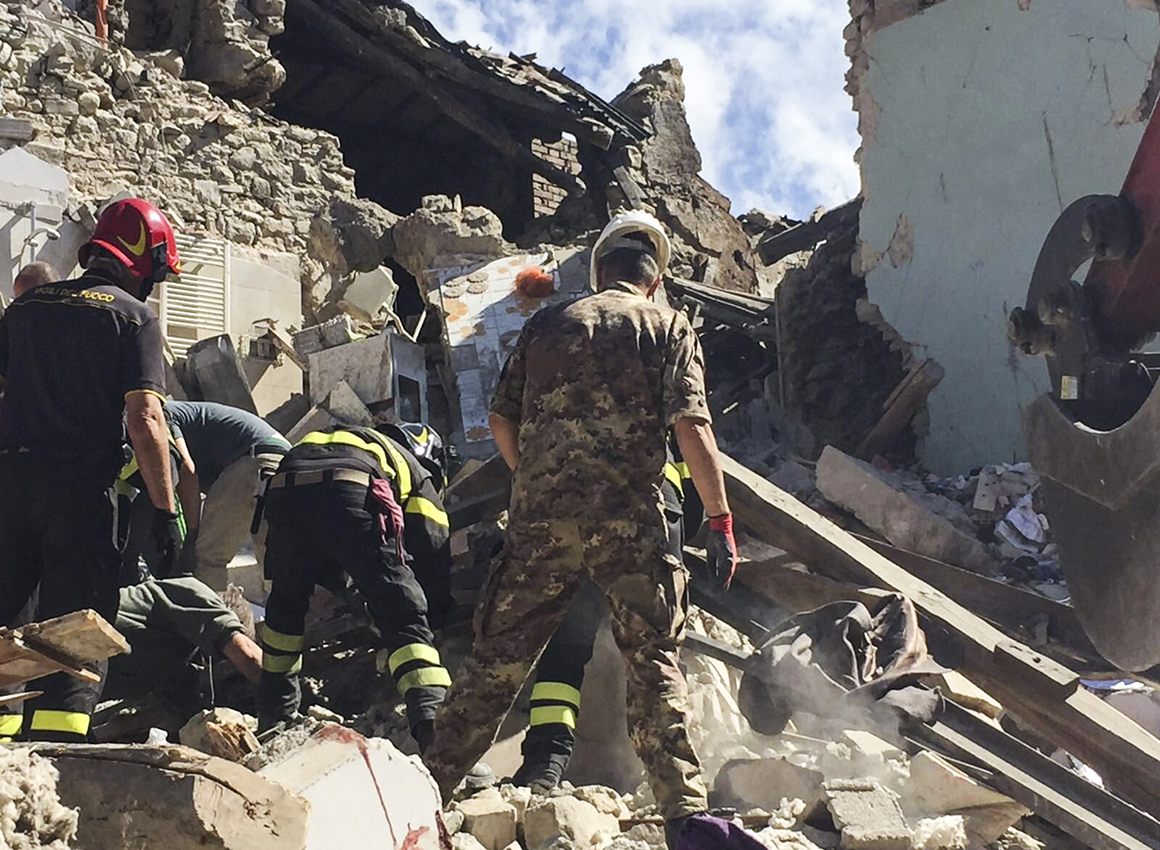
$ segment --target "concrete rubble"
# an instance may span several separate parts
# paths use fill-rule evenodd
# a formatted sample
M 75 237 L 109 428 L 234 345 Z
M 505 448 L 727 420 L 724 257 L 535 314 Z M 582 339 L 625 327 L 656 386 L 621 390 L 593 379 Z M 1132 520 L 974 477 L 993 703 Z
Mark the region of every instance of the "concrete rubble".
M 382 417 L 431 423 L 452 450 L 463 481 L 495 454 L 486 411 L 505 359 L 532 314 L 588 292 L 589 251 L 610 210 L 650 209 L 672 233 L 673 261 L 664 291 L 702 336 L 715 430 L 726 453 L 793 498 L 800 516 L 829 518 L 898 558 L 922 555 L 926 568 L 952 576 L 940 592 L 974 591 L 972 610 L 1046 658 L 1116 677 L 1067 617 L 1067 594 L 1036 474 L 1027 464 L 989 464 L 958 476 L 933 475 L 919 460 L 931 423 L 923 401 L 877 452 L 859 450 L 888 413 L 894 392 L 925 362 L 871 300 L 866 276 L 911 262 L 916 231 L 906 218 L 876 257 L 860 231 L 861 198 L 798 222 L 760 209 L 735 218 L 727 199 L 700 176 L 702 164 L 685 115 L 685 69 L 673 58 L 647 67 L 608 103 L 554 69 L 446 40 L 414 7 L 396 0 L 109 1 L 110 45 L 96 41 L 91 3 L 0 3 L 0 103 L 28 138 L 0 138 L 0 210 L 19 220 L 28 195 L 61 233 L 41 254 L 67 273 L 103 202 L 130 192 L 164 208 L 202 270 L 189 276 L 200 311 L 187 327 L 168 329 L 174 395 L 231 404 L 263 415 L 291 440 L 336 424 L 371 425 Z M 104 705 L 95 722 L 101 745 L 0 747 L 0 848 L 130 847 L 319 848 L 384 844 L 405 850 L 555 850 L 659 850 L 665 846 L 661 819 L 627 735 L 623 665 L 608 627 L 601 630 L 585 678 L 575 755 L 562 786 L 546 797 L 501 781 L 515 772 L 528 714 L 518 702 L 486 760 L 501 784 L 442 801 L 409 736 L 398 695 L 376 662 L 377 640 L 358 601 L 319 589 L 309 617 L 302 724 L 257 737 L 251 687 L 210 664 L 198 667 L 217 704 L 172 724 L 144 700 Z M 721 816 L 738 818 L 769 850 L 1044 850 L 1062 830 L 1082 842 L 1088 834 L 989 763 L 875 710 L 796 712 L 779 736 L 756 733 L 738 703 L 748 656 L 783 618 L 836 601 L 880 599 L 884 584 L 830 570 L 816 552 L 783 552 L 773 534 L 742 532 L 742 578 L 727 597 L 705 592 L 694 577 L 683 665 L 689 687 L 689 730 Z M 1099 776 L 1008 709 L 1010 685 L 956 672 L 964 654 L 946 635 L 963 622 L 920 614 L 934 658 L 947 669 L 906 683 L 951 708 L 919 725 L 929 730 L 952 716 L 989 755 L 1052 751 L 1076 773 Z M 453 596 L 465 608 L 475 602 L 506 527 L 501 480 L 452 489 L 449 511 L 500 490 L 495 509 L 453 530 Z M 865 43 L 901 4 L 853 2 L 854 90 L 865 132 L 874 132 Z M 1061 685 L 1100 695 L 1153 734 L 1160 732 L 1157 691 L 1142 681 L 1110 687 L 1077 676 Z M 268 588 L 252 556 L 238 555 L 231 572 L 259 622 Z M 451 673 L 471 641 L 463 617 L 438 636 Z M 544 271 L 552 289 L 528 296 L 514 282 L 530 266 Z M 276 270 L 292 307 L 275 311 L 273 290 L 256 270 Z M 211 242 L 230 265 L 218 281 L 204 273 Z M 984 606 L 1004 590 L 1038 595 L 1004 605 Z M 43 186 L 8 185 L 11 172 L 34 175 Z M 383 91 L 379 98 L 336 98 L 336 91 Z M 697 570 L 697 529 L 690 529 L 689 564 Z M 459 165 L 464 143 L 479 149 L 469 166 Z

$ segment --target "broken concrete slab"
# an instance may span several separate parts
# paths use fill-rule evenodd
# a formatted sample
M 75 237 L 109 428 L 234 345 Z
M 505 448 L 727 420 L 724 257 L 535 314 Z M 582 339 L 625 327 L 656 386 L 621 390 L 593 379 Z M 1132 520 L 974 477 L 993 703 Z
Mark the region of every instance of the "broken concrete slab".
M 340 315 L 323 323 L 306 328 L 293 334 L 291 338 L 293 347 L 299 357 L 304 358 L 323 350 L 353 342 L 356 338 L 354 334 L 350 316 Z
M 346 289 L 338 305 L 354 318 L 367 322 L 371 321 L 383 307 L 393 304 L 399 289 L 389 268 L 381 266 L 376 269 L 356 275 L 355 279 Z
M 857 518 L 898 547 L 989 576 L 998 571 L 998 565 L 991 557 L 983 543 L 962 529 L 973 527 L 960 506 L 946 499 L 929 494 L 899 489 L 889 476 L 869 464 L 857 460 L 828 445 L 817 464 L 817 488 L 829 501 L 852 512 Z M 960 525 L 953 522 L 961 517 Z
M 904 788 L 903 799 L 906 811 L 916 816 L 927 817 L 960 814 L 965 817 L 967 835 L 982 846 L 991 844 L 1029 813 L 1025 807 L 1005 796 L 982 785 L 935 753 L 924 751 L 912 758 L 910 777 Z
M 366 406 L 346 381 L 339 381 L 330 391 L 323 404 L 327 411 L 338 421 L 344 424 L 371 427 L 374 423 L 374 418 Z
M 828 807 L 835 824 L 841 831 L 840 847 L 844 850 L 910 850 L 913 833 L 900 807 L 898 795 L 874 780 L 860 779 L 856 780 L 832 780 L 823 785 Z
M 257 775 L 277 783 L 308 802 L 311 814 L 302 846 L 305 850 L 329 850 L 335 846 L 358 847 L 380 845 L 389 836 L 391 847 L 412 850 L 440 850 L 440 797 L 432 778 L 417 757 L 404 755 L 386 739 L 370 739 L 330 722 L 313 732 L 302 744 L 292 748 L 280 759 L 267 763 Z
M 340 381 L 345 381 L 364 404 L 373 409 L 385 401 L 393 401 L 395 414 L 400 421 L 425 421 L 427 414 L 427 372 L 424 348 L 394 333 L 384 332 L 365 339 L 316 352 L 308 356 L 310 397 L 314 404 L 321 404 Z
M 574 797 L 562 796 L 535 801 L 527 808 L 523 825 L 524 835 L 528 850 L 539 850 L 547 847 L 561 837 L 577 848 L 585 848 L 621 833 L 617 816 L 601 812 L 589 803 Z
M 503 850 L 517 837 L 517 808 L 505 800 L 497 788 L 488 788 L 459 803 L 456 809 L 464 816 L 463 831 L 475 837 L 486 850 Z
M 202 399 L 240 408 L 257 415 L 257 411 L 247 377 L 228 333 L 198 341 L 187 350 L 187 375 L 192 375 L 196 381 L 199 393 Z
M 321 405 L 316 405 L 309 410 L 305 416 L 286 433 L 287 440 L 293 445 L 299 441 L 308 433 L 330 427 L 340 423 L 333 415 Z
M 309 804 L 276 782 L 255 774 L 239 765 L 184 747 L 131 745 L 66 745 L 38 744 L 31 749 L 51 761 L 59 773 L 58 790 L 62 804 L 80 808 L 76 845 L 88 848 L 164 847 L 168 850 L 260 850 L 299 850 L 305 846 Z

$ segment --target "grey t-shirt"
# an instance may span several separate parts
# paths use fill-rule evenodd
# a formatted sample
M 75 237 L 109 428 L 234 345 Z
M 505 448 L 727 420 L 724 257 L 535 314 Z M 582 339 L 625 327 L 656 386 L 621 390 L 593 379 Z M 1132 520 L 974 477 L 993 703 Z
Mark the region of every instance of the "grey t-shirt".
M 243 456 L 259 453 L 265 448 L 280 452 L 288 451 L 291 445 L 278 431 L 258 416 L 237 408 L 212 402 L 194 402 L 172 401 L 165 405 L 166 414 L 177 435 L 184 438 L 196 468 L 201 490 L 205 492 L 229 465 Z

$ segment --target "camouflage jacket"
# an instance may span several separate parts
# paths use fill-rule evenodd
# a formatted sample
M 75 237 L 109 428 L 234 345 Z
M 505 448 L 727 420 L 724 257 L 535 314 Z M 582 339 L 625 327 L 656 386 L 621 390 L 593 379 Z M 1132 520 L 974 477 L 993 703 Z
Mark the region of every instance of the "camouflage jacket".
M 598 293 L 567 304 L 542 309 L 529 320 L 502 372 L 490 411 L 519 424 L 520 461 L 513 480 L 512 521 L 532 521 L 570 518 L 595 520 L 620 518 L 649 523 L 660 515 L 660 491 L 666 457 L 666 430 L 681 417 L 710 421 L 704 385 L 704 363 L 699 341 L 684 314 L 648 300 L 638 286 L 618 282 Z

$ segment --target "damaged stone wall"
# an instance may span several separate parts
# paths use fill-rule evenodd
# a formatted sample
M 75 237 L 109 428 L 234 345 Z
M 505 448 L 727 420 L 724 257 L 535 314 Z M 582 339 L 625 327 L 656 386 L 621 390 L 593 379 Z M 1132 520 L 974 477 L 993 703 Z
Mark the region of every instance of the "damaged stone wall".
M 150 198 L 168 214 L 177 230 L 220 235 L 236 243 L 298 255 L 301 260 L 304 308 L 308 318 L 325 312 L 332 289 L 354 272 L 375 269 L 391 248 L 390 230 L 397 216 L 356 195 L 353 170 L 345 165 L 335 136 L 273 119 L 264 112 L 216 97 L 204 81 L 177 79 L 171 57 L 138 55 L 124 48 L 101 49 L 90 25 L 50 5 L 59 23 L 47 20 L 29 5 L 0 6 L 0 76 L 5 114 L 31 121 L 35 138 L 24 146 L 33 155 L 68 170 L 72 203 L 99 202 L 125 190 Z
M 805 265 L 789 266 L 776 289 L 779 329 L 780 382 L 786 412 L 803 424 L 810 434 L 795 441 L 794 451 L 815 458 L 827 444 L 853 452 L 882 415 L 884 402 L 903 377 L 910 357 L 909 348 L 886 327 L 866 300 L 866 282 L 850 270 L 857 243 L 856 227 L 833 232 L 812 254 Z M 914 442 L 909 434 L 892 448 L 907 456 Z
M 945 473 L 1024 456 L 1018 409 L 1048 388 L 1042 360 L 1020 357 L 1005 338 L 1006 312 L 1024 302 L 1033 266 L 1049 228 L 1064 207 L 1083 194 L 1118 192 L 1140 139 L 1157 92 L 1160 21 L 1153 0 L 895 0 L 851 0 L 853 22 L 846 32 L 852 64 L 848 82 L 859 116 L 862 145 L 859 157 L 864 198 L 855 271 L 865 275 L 868 296 L 903 337 L 919 342 L 945 367 L 946 377 L 930 398 L 931 433 L 921 459 L 936 472 Z
M 639 78 L 614 100 L 612 104 L 649 127 L 653 134 L 639 148 L 626 150 L 629 175 L 637 182 L 660 219 L 670 227 L 675 238 L 671 273 L 676 276 L 732 290 L 758 292 L 756 260 L 740 222 L 730 214 L 730 201 L 699 175 L 702 163 L 687 121 L 684 104 L 683 68 L 678 60 L 672 59 L 643 69 Z
M 532 139 L 532 152 L 537 156 L 561 169 L 573 174 L 580 173 L 580 164 L 577 157 L 578 146 L 575 140 L 564 138 L 554 143 L 546 143 L 538 139 Z M 539 174 L 532 174 L 534 216 L 539 217 L 553 214 L 567 195 L 566 190 L 550 182 Z

